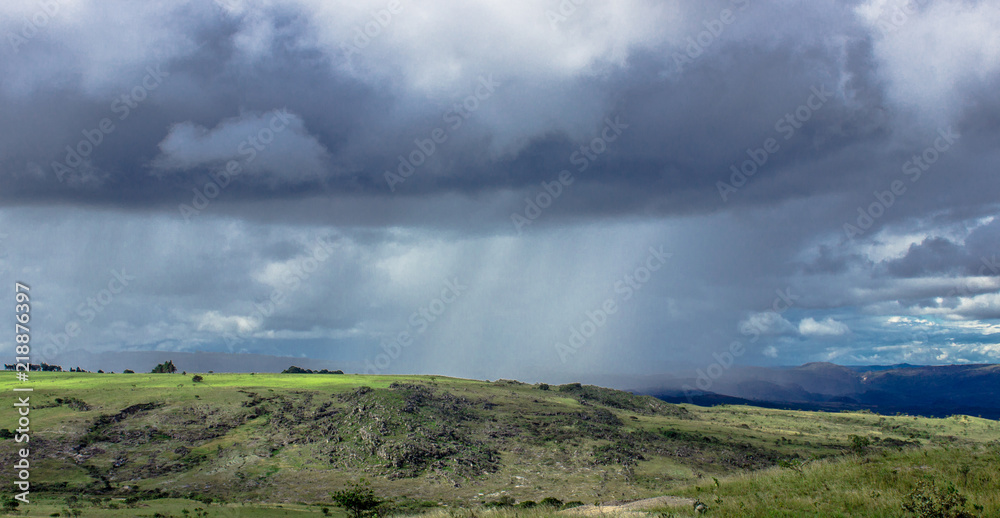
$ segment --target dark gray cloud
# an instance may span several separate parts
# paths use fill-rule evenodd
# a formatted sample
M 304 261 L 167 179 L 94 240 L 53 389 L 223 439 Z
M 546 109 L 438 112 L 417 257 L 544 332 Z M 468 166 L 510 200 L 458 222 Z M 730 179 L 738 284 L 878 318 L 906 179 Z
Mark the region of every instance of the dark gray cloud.
M 40 7 L 26 4 L 0 6 L 0 33 L 10 34 L 0 64 L 0 213 L 6 233 L 0 275 L 37 280 L 55 339 L 67 323 L 94 315 L 72 345 L 87 350 L 196 350 L 322 357 L 364 369 L 402 333 L 420 336 L 384 368 L 481 376 L 566 377 L 700 366 L 735 340 L 747 341 L 746 363 L 993 360 L 996 356 L 998 230 L 995 169 L 1000 119 L 997 11 L 987 2 L 938 1 L 893 21 L 894 1 L 821 2 L 804 7 L 742 0 L 666 4 L 643 0 L 581 6 L 557 16 L 559 2 L 475 2 L 449 7 L 373 1 L 364 3 L 219 1 L 149 5 L 83 2 L 59 6 L 43 27 L 25 28 Z M 622 306 L 565 364 L 554 348 L 609 298 Z M 626 301 L 616 284 L 636 272 L 652 245 L 675 255 Z M 420 314 L 454 278 L 470 287 L 433 320 Z M 96 299 L 123 267 L 137 280 L 107 305 Z M 314 272 L 301 271 L 320 237 L 336 244 Z M 905 319 L 923 319 L 945 331 L 919 335 Z M 271 310 L 255 314 L 277 292 L 289 296 Z M 776 293 L 796 294 L 780 313 Z
M 921 244 L 911 244 L 905 256 L 887 263 L 888 273 L 902 277 L 919 277 L 934 274 L 954 274 L 962 267 L 962 262 L 968 263 L 967 255 L 961 247 L 943 237 L 926 238 Z

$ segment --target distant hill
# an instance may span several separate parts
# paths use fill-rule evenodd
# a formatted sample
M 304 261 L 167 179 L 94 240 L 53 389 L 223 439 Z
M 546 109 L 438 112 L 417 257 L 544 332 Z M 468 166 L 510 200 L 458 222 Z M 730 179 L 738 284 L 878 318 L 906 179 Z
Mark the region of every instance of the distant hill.
M 290 365 L 296 365 L 316 371 L 324 369 L 333 370 L 341 369 L 359 371 L 364 369 L 363 365 L 352 362 L 337 362 L 321 359 L 253 354 L 246 354 L 219 352 L 134 351 L 122 351 L 95 353 L 84 351 L 69 351 L 61 354 L 56 362 L 66 367 L 78 365 L 89 371 L 95 372 L 99 369 L 109 372 L 119 372 L 129 369 L 139 372 L 148 372 L 158 364 L 170 360 L 182 371 L 197 372 L 239 372 L 276 373 Z
M 671 380 L 643 391 L 669 402 L 689 402 L 697 404 L 726 404 L 737 401 L 764 407 L 835 411 L 865 409 L 884 414 L 902 413 L 931 416 L 962 414 L 1000 420 L 1000 365 L 988 364 L 938 366 L 920 366 L 904 364 L 891 366 L 843 366 L 830 363 L 810 363 L 794 368 L 734 368 L 712 381 L 708 390 L 690 390 L 698 385 L 697 380 Z
M 555 501 L 583 503 L 628 501 L 676 492 L 714 507 L 733 506 L 721 516 L 761 516 L 788 488 L 805 489 L 800 480 L 814 465 L 824 483 L 839 484 L 848 495 L 870 495 L 873 487 L 894 499 L 871 501 L 885 517 L 912 488 L 912 483 L 891 484 L 885 474 L 894 469 L 921 476 L 924 468 L 966 462 L 965 480 L 998 481 L 986 460 L 1000 443 L 1000 424 L 969 417 L 943 419 L 852 413 L 811 413 L 739 406 L 672 405 L 652 397 L 577 383 L 550 385 L 501 380 L 491 382 L 433 376 L 202 373 L 120 374 L 37 372 L 31 376 L 31 477 L 33 516 L 64 516 L 65 506 L 84 507 L 84 517 L 180 516 L 184 507 L 198 516 L 320 516 L 332 493 L 362 478 L 411 516 L 426 508 L 443 507 L 438 517 L 474 515 L 454 512 L 456 508 L 485 509 L 484 505 Z M 961 486 L 962 472 L 934 475 L 997 512 L 994 481 Z M 832 496 L 817 482 L 801 504 L 825 517 L 855 504 Z M 20 454 L 12 420 L 0 427 L 0 463 L 12 467 Z M 750 471 L 772 478 L 760 495 L 726 487 L 726 476 L 743 477 Z M 838 380 L 845 368 L 813 365 L 791 370 L 802 375 L 826 370 Z M 857 455 L 867 455 L 889 466 L 876 472 L 859 463 Z M 704 393 L 706 403 L 744 403 L 750 401 Z M 851 470 L 837 480 L 827 466 L 868 472 L 863 478 Z M 14 470 L 0 472 L 0 484 L 13 488 Z M 0 380 L 0 391 L 8 392 L 20 382 L 11 377 Z M 763 508 L 762 514 L 744 515 L 743 506 Z M 783 393 L 795 396 L 806 392 L 788 389 Z M 730 491 L 723 502 L 715 492 Z

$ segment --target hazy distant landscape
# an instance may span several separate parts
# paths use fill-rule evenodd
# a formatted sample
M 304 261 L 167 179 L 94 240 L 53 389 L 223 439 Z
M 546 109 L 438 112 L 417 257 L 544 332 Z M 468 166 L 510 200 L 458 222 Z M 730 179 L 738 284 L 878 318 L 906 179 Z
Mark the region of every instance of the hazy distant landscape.
M 713 383 L 710 391 L 699 391 L 697 379 L 667 381 L 643 391 L 671 402 L 686 402 L 704 405 L 727 404 L 743 404 L 829 411 L 852 410 L 868 410 L 883 414 L 905 413 L 928 416 L 945 417 L 956 414 L 962 414 L 1000 420 L 1000 366 L 991 364 L 971 365 L 927 366 L 900 365 L 892 366 L 842 366 L 826 363 L 814 363 L 792 368 L 738 368 L 727 374 L 725 378 Z

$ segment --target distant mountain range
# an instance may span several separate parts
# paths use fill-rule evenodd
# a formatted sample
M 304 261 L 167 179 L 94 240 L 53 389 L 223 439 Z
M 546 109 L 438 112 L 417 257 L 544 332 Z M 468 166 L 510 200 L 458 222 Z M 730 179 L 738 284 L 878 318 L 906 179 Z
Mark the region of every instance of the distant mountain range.
M 670 402 L 708 406 L 722 404 L 745 404 L 764 407 L 830 411 L 867 409 L 882 414 L 902 413 L 937 417 L 962 414 L 1000 420 L 1000 365 L 991 364 L 926 366 L 904 364 L 888 366 L 845 366 L 828 363 L 809 363 L 801 366 L 788 368 L 745 367 L 731 369 L 716 375 L 714 380 L 702 371 L 695 379 L 672 379 L 640 391 Z
M 583 377 L 585 381 L 653 396 L 668 402 L 710 406 L 722 404 L 742 404 L 774 408 L 831 411 L 868 409 L 881 414 L 901 413 L 937 417 L 962 414 L 1000 420 L 1000 365 L 992 364 L 929 366 L 902 364 L 883 366 L 847 366 L 818 362 L 795 367 L 734 367 L 713 371 L 700 370 L 694 378 L 678 376 L 628 377 L 592 374 Z M 338 362 L 297 357 L 285 357 L 251 354 L 211 353 L 188 353 L 164 351 L 123 351 L 112 353 L 71 352 L 57 359 L 65 370 L 77 365 L 89 370 L 150 372 L 151 367 L 171 359 L 180 370 L 195 372 L 278 372 L 291 365 L 307 366 L 313 370 L 330 369 L 356 373 L 364 368 L 354 362 Z M 549 382 L 565 377 L 540 374 L 531 377 Z

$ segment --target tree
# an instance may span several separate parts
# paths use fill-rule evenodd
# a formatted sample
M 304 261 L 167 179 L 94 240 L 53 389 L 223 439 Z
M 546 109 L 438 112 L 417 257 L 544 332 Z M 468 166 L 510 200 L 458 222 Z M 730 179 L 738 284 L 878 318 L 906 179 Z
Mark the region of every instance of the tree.
M 332 498 L 335 504 L 343 508 L 354 518 L 363 518 L 374 515 L 382 505 L 388 501 L 380 497 L 376 496 L 369 483 L 363 479 L 349 487 L 332 494 Z
M 153 368 L 152 373 L 175 373 L 177 369 L 171 360 L 167 360 L 166 362 L 159 364 Z
M 301 368 L 293 365 L 285 369 L 281 374 L 345 374 L 342 370 L 329 371 L 328 369 L 314 370 L 306 368 Z
M 203 377 L 199 375 L 195 375 L 192 377 L 192 381 L 196 383 L 203 381 Z
M 130 369 L 126 369 L 122 371 L 124 372 L 122 373 L 127 374 L 134 374 L 134 371 Z

